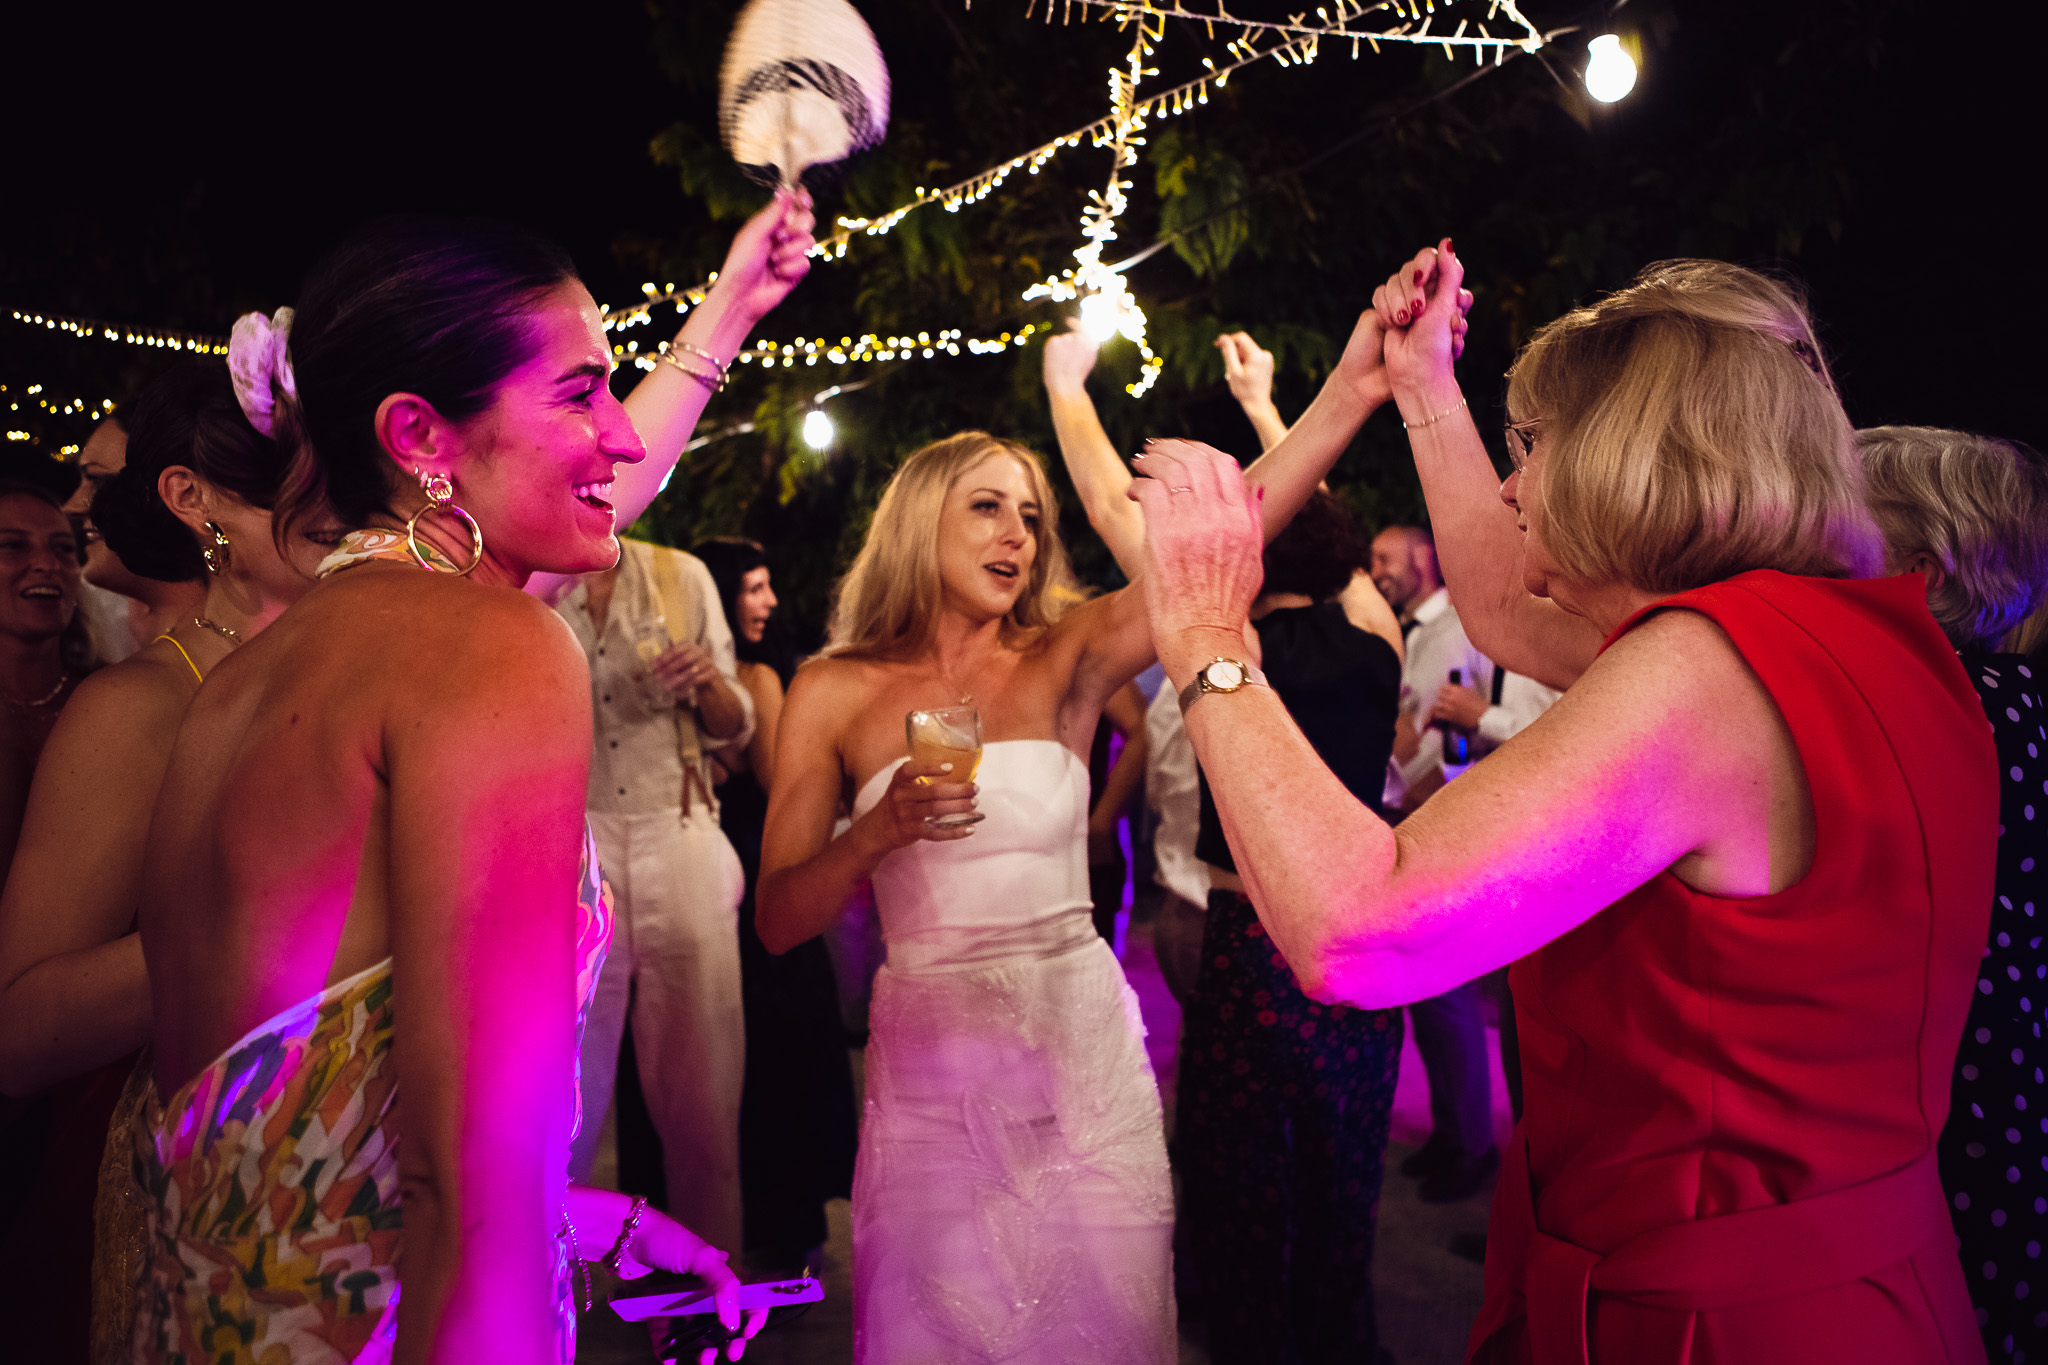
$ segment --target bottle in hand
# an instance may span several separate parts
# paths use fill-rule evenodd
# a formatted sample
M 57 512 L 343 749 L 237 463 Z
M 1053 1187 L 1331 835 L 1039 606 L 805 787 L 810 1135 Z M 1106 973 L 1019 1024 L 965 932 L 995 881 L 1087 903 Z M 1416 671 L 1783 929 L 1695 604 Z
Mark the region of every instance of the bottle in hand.
M 1466 767 L 1472 761 L 1471 748 L 1471 735 L 1448 720 L 1441 720 L 1435 723 L 1442 740 L 1442 762 L 1449 776 L 1449 769 Z M 1449 685 L 1462 686 L 1462 669 L 1449 669 L 1448 678 Z

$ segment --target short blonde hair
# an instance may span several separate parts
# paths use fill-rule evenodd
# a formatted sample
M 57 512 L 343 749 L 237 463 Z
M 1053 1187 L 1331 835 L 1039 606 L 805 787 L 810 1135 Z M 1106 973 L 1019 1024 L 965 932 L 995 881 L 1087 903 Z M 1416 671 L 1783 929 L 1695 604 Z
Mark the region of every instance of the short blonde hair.
M 1684 591 L 1759 568 L 1823 577 L 1868 577 L 1882 570 L 1882 543 L 1865 503 L 1853 438 L 1800 297 L 1785 285 L 1745 268 L 1707 260 L 1678 260 L 1647 266 L 1628 287 L 1550 323 L 1533 336 L 1509 371 L 1508 410 L 1516 420 L 1538 419 L 1547 454 L 1537 471 L 1542 540 L 1563 572 L 1589 582 L 1621 582 L 1659 595 Z
M 930 646 L 941 598 L 937 534 L 946 495 L 962 475 L 996 453 L 1010 456 L 1025 470 L 1040 510 L 1035 557 L 1024 588 L 1004 622 L 1005 635 L 1013 640 L 1052 624 L 1073 595 L 1064 549 L 1057 532 L 1058 510 L 1054 491 L 1037 456 L 1023 445 L 979 431 L 966 431 L 923 447 L 905 458 L 883 493 L 858 556 L 836 590 L 826 653 L 896 660 L 913 656 Z
M 2048 588 L 2048 472 L 2034 453 L 2005 441 L 1936 428 L 1889 426 L 1858 431 L 1869 504 L 1884 537 L 1891 567 L 1900 568 L 1924 554 L 1941 567 L 1940 581 L 1929 586 L 1928 605 L 1952 643 L 1960 646 L 1992 642 L 2025 620 Z

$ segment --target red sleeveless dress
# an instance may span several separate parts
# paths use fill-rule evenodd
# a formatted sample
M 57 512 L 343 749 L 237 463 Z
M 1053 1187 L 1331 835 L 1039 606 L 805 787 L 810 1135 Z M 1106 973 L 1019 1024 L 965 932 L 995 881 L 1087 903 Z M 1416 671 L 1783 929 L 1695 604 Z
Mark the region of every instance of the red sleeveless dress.
M 1969 680 L 1927 610 L 1919 577 L 1841 582 L 1757 571 L 1661 601 L 1617 628 L 1609 644 L 1651 612 L 1681 607 L 1703 613 L 1725 630 L 1784 715 L 1806 771 L 1817 824 L 1813 866 L 1779 894 L 1733 900 L 1694 892 L 1666 871 L 1514 966 L 1510 976 L 1521 1038 L 1526 1106 L 1492 1206 L 1484 1305 L 1468 1350 L 1472 1365 L 1679 1365 L 1978 1362 L 1984 1358 L 1935 1167 L 1935 1144 L 1948 1110 L 1950 1073 L 1986 939 L 1998 822 L 1996 752 Z

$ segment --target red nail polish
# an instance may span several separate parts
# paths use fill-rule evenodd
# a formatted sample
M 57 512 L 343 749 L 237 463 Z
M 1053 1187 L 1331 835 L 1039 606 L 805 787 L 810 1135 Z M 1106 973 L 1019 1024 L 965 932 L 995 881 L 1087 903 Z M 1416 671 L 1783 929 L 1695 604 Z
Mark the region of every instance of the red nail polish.
M 1414 283 L 1419 286 L 1424 282 L 1425 277 L 1424 272 L 1418 269 L 1414 274 Z
M 1454 248 L 1451 239 L 1446 238 L 1444 242 L 1444 251 L 1448 254 L 1455 254 Z

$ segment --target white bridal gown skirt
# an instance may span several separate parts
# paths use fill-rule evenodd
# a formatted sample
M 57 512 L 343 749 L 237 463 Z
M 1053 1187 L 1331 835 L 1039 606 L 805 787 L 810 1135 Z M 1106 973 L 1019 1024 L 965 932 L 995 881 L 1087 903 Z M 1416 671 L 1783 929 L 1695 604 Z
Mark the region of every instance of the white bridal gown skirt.
M 1173 1214 L 1158 1092 L 1145 1052 L 1138 1004 L 1114 956 L 1082 914 L 976 945 L 968 963 L 929 944 L 895 944 L 875 983 L 866 1067 L 866 1101 L 853 1196 L 856 1358 L 863 1365 L 950 1365 L 954 1362 L 1170 1364 L 1177 1354 L 1171 1259 Z

